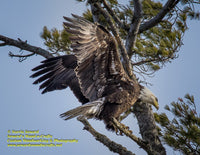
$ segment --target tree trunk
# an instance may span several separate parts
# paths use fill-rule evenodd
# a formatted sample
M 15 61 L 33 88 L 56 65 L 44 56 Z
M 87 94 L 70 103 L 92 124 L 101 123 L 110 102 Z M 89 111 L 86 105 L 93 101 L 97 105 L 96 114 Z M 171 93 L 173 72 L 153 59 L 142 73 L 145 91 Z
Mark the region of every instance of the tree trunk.
M 151 152 L 153 152 L 153 155 L 166 155 L 166 151 L 161 142 L 158 136 L 158 132 L 156 126 L 154 116 L 152 111 L 151 106 L 145 103 L 135 103 L 134 107 L 134 111 L 133 112 L 135 115 L 138 121 L 140 132 L 141 135 L 143 140 L 147 142 L 147 145 L 149 145 L 151 149 Z

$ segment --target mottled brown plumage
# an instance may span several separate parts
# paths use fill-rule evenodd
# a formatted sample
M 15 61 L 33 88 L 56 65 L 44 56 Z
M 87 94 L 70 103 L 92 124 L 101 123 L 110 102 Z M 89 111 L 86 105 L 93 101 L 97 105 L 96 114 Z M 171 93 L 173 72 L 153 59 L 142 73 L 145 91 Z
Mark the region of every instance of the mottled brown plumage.
M 67 55 L 44 60 L 41 65 L 33 69 L 36 73 L 31 76 L 32 77 L 42 76 L 33 84 L 44 82 L 40 85 L 40 89 L 44 89 L 42 93 L 65 88 L 69 86 L 75 95 L 83 105 L 79 107 L 66 112 L 60 115 L 66 119 L 70 119 L 79 115 L 83 115 L 89 118 L 96 118 L 105 122 L 107 129 L 115 130 L 111 120 L 114 116 L 117 120 L 121 114 L 126 111 L 137 101 L 140 96 L 141 86 L 135 81 L 129 78 L 124 69 L 121 62 L 116 42 L 110 33 L 103 27 L 97 24 L 92 23 L 81 17 L 72 14 L 73 18 L 63 17 L 68 22 L 64 22 L 65 27 L 67 32 L 71 33 L 70 39 L 72 42 L 71 46 L 75 55 Z

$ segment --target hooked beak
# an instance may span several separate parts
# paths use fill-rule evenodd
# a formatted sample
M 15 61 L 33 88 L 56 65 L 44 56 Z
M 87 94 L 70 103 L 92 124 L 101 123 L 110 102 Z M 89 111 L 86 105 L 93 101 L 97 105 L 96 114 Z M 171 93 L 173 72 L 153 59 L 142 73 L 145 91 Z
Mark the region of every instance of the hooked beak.
M 159 108 L 158 100 L 159 99 L 155 98 L 153 106 L 158 110 Z

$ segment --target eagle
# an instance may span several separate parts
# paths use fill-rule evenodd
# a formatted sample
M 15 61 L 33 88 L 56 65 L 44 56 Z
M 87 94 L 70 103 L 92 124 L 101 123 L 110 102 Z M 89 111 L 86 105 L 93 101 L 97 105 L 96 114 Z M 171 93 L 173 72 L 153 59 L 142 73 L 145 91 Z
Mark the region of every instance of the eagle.
M 42 61 L 40 65 L 31 70 L 36 72 L 31 77 L 33 78 L 38 77 L 33 84 L 41 83 L 40 89 L 43 89 L 42 94 L 52 91 L 64 89 L 68 87 L 72 90 L 74 94 L 83 105 L 63 113 L 60 116 L 67 120 L 79 116 L 83 116 L 87 118 L 93 118 L 104 121 L 107 129 L 112 131 L 116 131 L 116 128 L 112 122 L 113 118 L 119 120 L 120 115 L 128 110 L 138 101 L 150 104 L 158 108 L 158 101 L 155 95 L 147 88 L 139 84 L 136 78 L 130 78 L 123 67 L 122 63 L 120 60 L 120 55 L 117 44 L 114 38 L 108 30 L 99 24 L 91 22 L 82 17 L 72 14 L 72 18 L 64 17 L 65 21 L 64 26 L 67 32 L 70 33 L 71 46 L 73 54 L 54 57 Z

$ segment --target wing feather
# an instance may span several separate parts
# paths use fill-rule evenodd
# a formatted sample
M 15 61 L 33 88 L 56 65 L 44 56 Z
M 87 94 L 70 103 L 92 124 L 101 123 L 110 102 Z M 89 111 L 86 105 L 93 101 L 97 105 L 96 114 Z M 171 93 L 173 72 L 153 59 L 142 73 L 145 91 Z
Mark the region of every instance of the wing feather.
M 64 24 L 67 32 L 71 33 L 70 39 L 72 42 L 72 48 L 75 55 L 77 59 L 77 63 L 78 65 L 75 70 L 77 76 L 80 84 L 81 91 L 85 97 L 92 101 L 96 100 L 101 97 L 108 96 L 112 97 L 114 99 L 110 99 L 110 102 L 117 102 L 121 103 L 120 98 L 116 97 L 120 92 L 125 91 L 129 93 L 134 92 L 134 88 L 129 88 L 126 86 L 133 87 L 129 84 L 132 82 L 127 75 L 124 70 L 119 57 L 119 52 L 118 52 L 116 43 L 114 39 L 110 33 L 104 28 L 96 24 L 92 23 L 81 17 L 72 14 L 73 18 L 64 17 L 65 21 Z
M 41 83 L 40 88 L 41 89 L 43 89 L 42 94 L 50 91 L 64 89 L 68 87 L 69 86 L 79 100 L 79 101 L 83 103 L 83 104 L 88 102 L 89 101 L 82 93 L 80 88 L 78 79 L 74 70 L 75 69 L 77 65 L 77 61 L 75 56 L 73 55 L 66 55 L 64 56 L 56 57 L 45 60 L 41 62 L 42 64 L 32 69 L 32 70 L 37 72 L 30 76 L 33 78 L 38 77 L 40 77 L 32 84 L 36 84 Z

